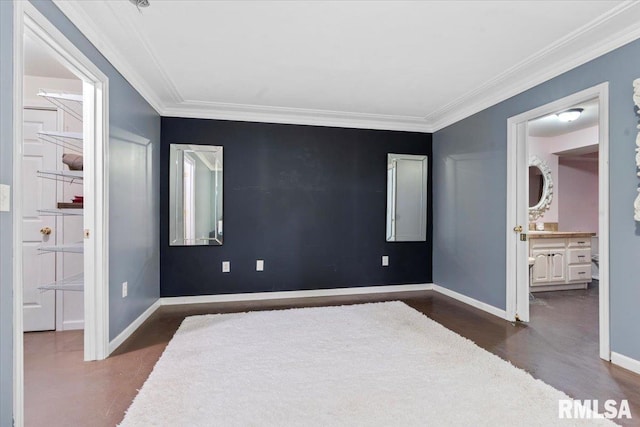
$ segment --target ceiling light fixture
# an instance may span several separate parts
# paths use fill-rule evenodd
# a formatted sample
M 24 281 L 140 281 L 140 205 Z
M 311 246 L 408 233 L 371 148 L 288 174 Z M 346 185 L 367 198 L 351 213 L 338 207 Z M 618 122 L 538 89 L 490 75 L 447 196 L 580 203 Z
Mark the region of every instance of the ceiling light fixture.
M 583 110 L 582 108 L 572 108 L 561 112 L 556 114 L 556 115 L 560 121 L 565 122 L 571 122 L 575 120 L 582 114 Z
M 150 3 L 149 4 L 149 0 L 128 0 L 137 7 L 140 12 L 140 8 L 144 8 L 149 7 Z

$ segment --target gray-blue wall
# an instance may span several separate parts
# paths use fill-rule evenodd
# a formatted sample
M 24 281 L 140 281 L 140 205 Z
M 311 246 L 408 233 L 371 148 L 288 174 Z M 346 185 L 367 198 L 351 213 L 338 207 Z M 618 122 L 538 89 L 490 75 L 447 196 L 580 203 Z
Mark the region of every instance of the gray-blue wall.
M 160 117 L 154 110 L 50 0 L 31 1 L 41 13 L 50 21 L 109 78 L 109 124 L 110 128 L 109 155 L 109 332 L 111 340 L 159 298 L 159 219 L 157 213 L 159 209 L 159 167 Z M 121 296 L 121 284 L 124 280 L 128 282 L 128 297 L 124 300 Z
M 12 377 L 12 356 L 13 352 L 12 339 L 13 332 L 12 299 L 12 213 L 0 212 L 0 426 L 10 426 L 12 421 Z M 13 115 L 12 108 L 13 74 L 12 70 L 13 64 L 13 38 L 12 34 L 13 2 L 0 1 L 0 184 L 12 184 L 12 163 L 13 149 L 12 138 Z
M 610 83 L 609 135 L 610 181 L 610 248 L 611 350 L 640 360 L 640 337 L 636 326 L 640 324 L 640 311 L 637 307 L 640 297 L 640 285 L 637 277 L 637 264 L 640 257 L 640 229 L 633 220 L 633 204 L 640 181 L 636 175 L 634 152 L 638 120 L 632 98 L 632 81 L 640 76 L 640 40 L 627 45 L 439 131 L 433 136 L 434 178 L 434 238 L 433 277 L 435 283 L 500 308 L 505 308 L 506 298 L 505 258 L 507 118 L 603 82 Z

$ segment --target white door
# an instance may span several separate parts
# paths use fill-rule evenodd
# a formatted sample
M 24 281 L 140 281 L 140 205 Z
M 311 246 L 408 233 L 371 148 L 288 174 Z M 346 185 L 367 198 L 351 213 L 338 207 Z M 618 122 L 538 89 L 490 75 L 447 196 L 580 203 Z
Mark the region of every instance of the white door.
M 24 109 L 23 131 L 22 178 L 22 221 L 23 287 L 23 299 L 24 331 L 55 330 L 55 291 L 40 291 L 37 287 L 55 281 L 56 263 L 56 253 L 38 251 L 40 246 L 54 245 L 56 240 L 55 216 L 40 216 L 38 209 L 51 209 L 56 207 L 56 181 L 38 177 L 37 170 L 58 170 L 57 147 L 53 144 L 42 141 L 38 138 L 37 132 L 43 130 L 57 131 L 57 110 L 48 110 Z M 47 235 L 47 229 L 52 231 Z

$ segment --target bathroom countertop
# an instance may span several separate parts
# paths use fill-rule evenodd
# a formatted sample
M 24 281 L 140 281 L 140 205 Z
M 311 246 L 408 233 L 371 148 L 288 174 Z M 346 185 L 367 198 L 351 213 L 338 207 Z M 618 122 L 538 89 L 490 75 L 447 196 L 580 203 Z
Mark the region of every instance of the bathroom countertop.
M 572 232 L 550 231 L 537 231 L 533 230 L 528 232 L 529 237 L 530 239 L 535 238 L 560 238 L 583 237 L 589 237 L 596 236 L 596 233 L 590 232 Z

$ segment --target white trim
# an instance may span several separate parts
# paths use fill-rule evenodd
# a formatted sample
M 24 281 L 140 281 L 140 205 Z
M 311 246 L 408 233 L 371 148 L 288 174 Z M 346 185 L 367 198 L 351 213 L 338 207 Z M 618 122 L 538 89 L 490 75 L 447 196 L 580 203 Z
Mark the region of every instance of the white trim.
M 505 310 L 500 309 L 491 305 L 467 296 L 444 287 L 434 284 L 432 286 L 432 290 L 441 294 L 449 297 L 498 317 L 502 319 L 508 320 Z
M 527 270 L 520 268 L 516 271 L 513 265 L 524 265 L 524 255 L 519 252 L 521 248 L 514 239 L 513 228 L 518 224 L 517 199 L 519 192 L 516 183 L 516 173 L 518 169 L 518 163 L 523 161 L 521 155 L 523 150 L 518 151 L 519 145 L 526 148 L 525 139 L 518 136 L 518 127 L 532 119 L 546 115 L 598 97 L 599 103 L 599 228 L 598 233 L 600 261 L 599 304 L 599 322 L 600 358 L 610 361 L 610 317 L 609 276 L 609 164 L 609 105 L 608 98 L 609 84 L 606 82 L 512 117 L 507 120 L 507 207 L 506 240 L 507 244 L 506 261 L 506 305 L 508 318 L 514 320 L 516 312 L 523 322 L 528 320 L 529 301 L 528 297 L 529 287 Z
M 164 108 L 161 116 L 170 117 L 196 118 L 256 122 L 289 124 L 366 129 L 408 131 L 430 133 L 434 130 L 423 117 L 373 114 L 310 109 L 223 103 L 213 102 L 191 101 L 187 100 Z
M 13 183 L 14 187 L 12 204 L 13 212 L 13 329 L 13 415 L 14 425 L 18 427 L 24 426 L 24 363 L 23 310 L 23 290 L 21 289 L 23 281 L 22 266 L 22 253 L 18 249 L 22 244 L 22 206 L 21 193 L 18 186 L 22 181 L 22 144 L 15 141 L 22 141 L 23 127 L 23 65 L 24 13 L 23 9 L 25 2 L 14 1 L 13 34 L 13 135 Z
M 429 283 L 423 284 L 388 285 L 380 286 L 358 287 L 324 289 L 268 292 L 209 295 L 178 297 L 160 297 L 161 305 L 172 305 L 228 302 L 270 300 L 279 299 L 302 298 L 370 294 L 400 292 L 426 291 L 431 290 L 433 285 Z
M 110 342 L 108 346 L 108 354 L 110 355 L 128 338 L 162 305 L 160 299 L 158 299 L 137 318 L 130 324 L 117 336 L 112 340 Z
M 611 352 L 611 363 L 619 366 L 623 368 L 631 371 L 637 374 L 640 374 L 640 361 L 621 354 L 615 352 Z

